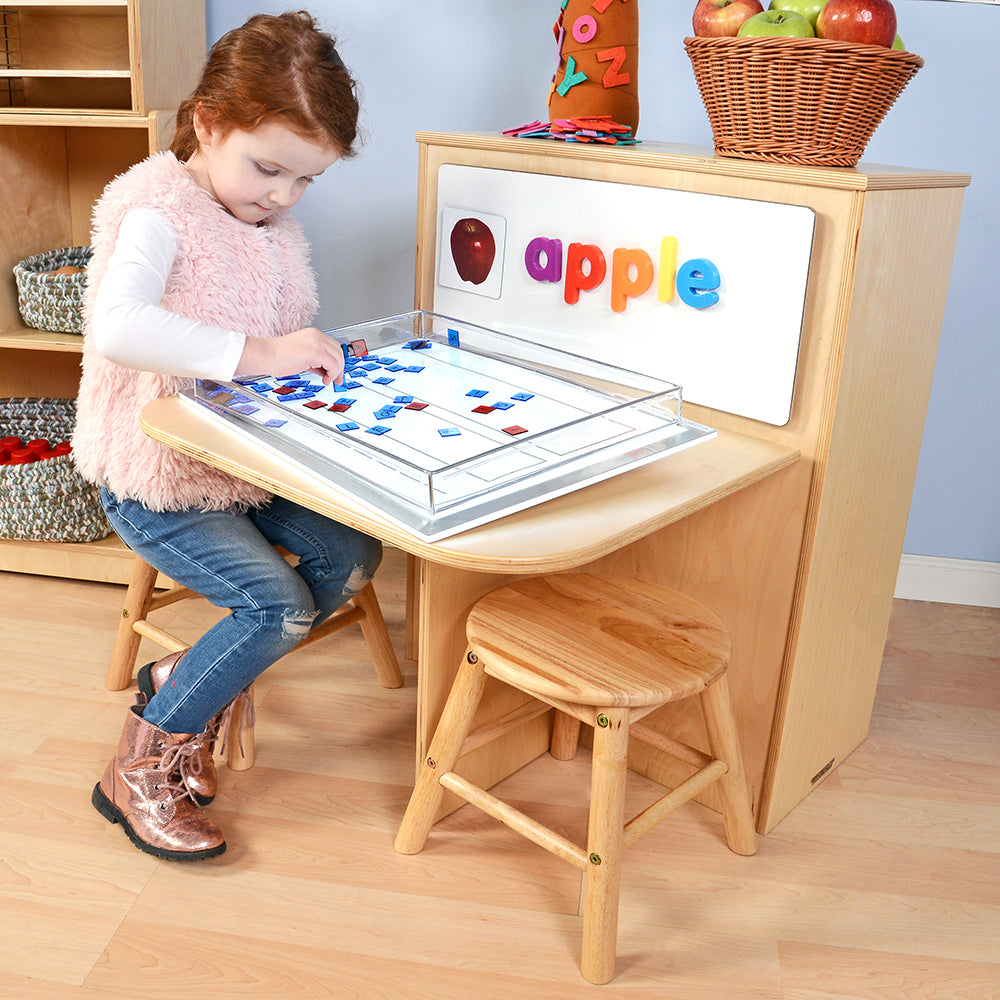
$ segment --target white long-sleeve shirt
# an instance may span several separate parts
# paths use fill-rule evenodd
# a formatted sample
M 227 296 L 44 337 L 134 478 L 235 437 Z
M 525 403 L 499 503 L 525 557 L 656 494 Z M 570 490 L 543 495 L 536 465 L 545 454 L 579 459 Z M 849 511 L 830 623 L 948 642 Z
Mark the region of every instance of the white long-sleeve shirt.
M 98 288 L 94 306 L 93 341 L 99 353 L 119 366 L 177 376 L 232 380 L 244 348 L 245 335 L 235 330 L 227 330 L 194 321 L 163 309 L 160 305 L 177 251 L 177 236 L 165 216 L 150 208 L 135 208 L 124 215 L 107 271 Z

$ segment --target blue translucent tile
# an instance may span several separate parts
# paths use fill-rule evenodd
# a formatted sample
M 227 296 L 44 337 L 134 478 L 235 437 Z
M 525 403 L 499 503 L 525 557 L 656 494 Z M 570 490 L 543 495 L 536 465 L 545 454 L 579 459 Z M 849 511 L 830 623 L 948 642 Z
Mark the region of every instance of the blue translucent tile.
M 381 435 L 389 432 L 390 428 L 378 425 L 367 428 L 366 433 L 377 435 Z
M 264 421 L 263 426 L 274 428 L 278 428 L 285 425 L 287 421 L 282 419 L 272 418 Z
M 374 380 L 374 384 L 384 385 L 388 385 L 392 383 L 395 379 L 388 377 L 382 377 Z
M 350 421 L 342 423 L 336 425 L 337 429 L 345 432 L 350 431 L 357 430 L 360 426 L 355 422 Z
M 514 404 L 510 402 L 506 401 L 499 401 L 492 404 L 495 409 L 506 410 L 513 408 Z
M 393 372 L 397 372 L 406 370 L 406 366 L 395 363 L 387 366 L 386 370 Z
M 415 366 L 409 366 L 405 368 L 405 371 L 411 373 L 418 373 L 424 371 L 424 366 Z
M 372 362 L 363 364 L 359 367 L 367 371 L 372 371 L 378 369 L 381 365 L 377 362 Z
M 343 388 L 346 390 L 354 390 L 359 389 L 363 387 L 361 383 L 356 382 L 352 381 L 345 381 L 343 384 Z
M 534 397 L 532 393 L 521 392 L 512 395 L 512 399 L 520 401 L 525 401 L 529 400 Z
M 249 415 L 258 412 L 259 407 L 253 406 L 249 404 L 240 404 L 231 408 L 236 412 L 246 415 Z
M 460 340 L 458 331 L 453 329 L 449 329 L 447 334 L 448 338 L 448 344 L 451 346 L 456 347 L 460 346 Z
M 461 432 L 458 428 L 450 427 L 452 428 L 442 428 L 438 430 L 439 435 L 443 437 L 459 436 Z
M 482 389 L 474 389 L 467 392 L 465 396 L 479 398 L 484 397 L 488 394 L 488 390 Z
M 413 401 L 413 396 L 407 395 L 399 395 L 394 398 L 394 403 L 400 404 L 404 404 L 409 403 Z

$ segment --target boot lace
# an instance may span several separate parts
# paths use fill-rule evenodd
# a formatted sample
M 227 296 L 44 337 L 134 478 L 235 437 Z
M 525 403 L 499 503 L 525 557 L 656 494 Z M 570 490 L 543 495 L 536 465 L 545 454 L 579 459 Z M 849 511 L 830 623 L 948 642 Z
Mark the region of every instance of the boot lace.
M 168 801 L 176 803 L 187 796 L 197 805 L 197 800 L 190 784 L 192 777 L 196 778 L 202 772 L 202 759 L 201 755 L 204 733 L 179 744 L 167 747 L 157 768 L 166 775 L 157 787 L 169 794 L 162 801 L 164 808 Z

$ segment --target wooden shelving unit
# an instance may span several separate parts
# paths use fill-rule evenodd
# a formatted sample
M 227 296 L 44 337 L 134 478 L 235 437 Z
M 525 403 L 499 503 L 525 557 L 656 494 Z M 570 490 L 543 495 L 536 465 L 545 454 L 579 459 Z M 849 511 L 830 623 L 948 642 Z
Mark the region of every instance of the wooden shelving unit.
M 0 4 L 0 30 L 5 48 L 0 56 L 0 353 L 0 397 L 76 397 L 82 341 L 77 335 L 52 333 L 25 327 L 19 312 L 12 266 L 32 253 L 89 243 L 91 208 L 107 183 L 139 160 L 169 145 L 176 106 L 191 90 L 206 56 L 204 0 L 93 0 L 83 2 Z M 0 570 L 127 583 L 132 557 L 113 537 L 93 544 L 28 543 L 0 539 Z

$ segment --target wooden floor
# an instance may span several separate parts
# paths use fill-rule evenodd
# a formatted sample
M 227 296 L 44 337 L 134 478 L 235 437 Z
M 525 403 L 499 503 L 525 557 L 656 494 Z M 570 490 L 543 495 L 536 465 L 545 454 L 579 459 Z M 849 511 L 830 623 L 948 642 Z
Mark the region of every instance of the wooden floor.
M 716 815 L 693 803 L 627 849 L 623 889 L 617 978 L 604 988 L 590 985 L 579 976 L 579 876 L 568 866 L 467 807 L 437 825 L 423 854 L 396 856 L 391 843 L 413 779 L 414 665 L 405 663 L 406 687 L 391 692 L 377 687 L 356 627 L 286 658 L 258 684 L 258 757 L 252 771 L 222 770 L 221 793 L 209 810 L 229 839 L 226 855 L 197 865 L 162 862 L 141 853 L 90 807 L 89 795 L 117 740 L 130 693 L 105 691 L 103 681 L 123 591 L 118 587 L 0 573 L 4 617 L 0 664 L 0 1000 L 343 998 L 347 1000 L 553 1000 L 595 996 L 689 1000 L 935 1000 L 1000 998 L 1000 611 L 897 601 L 869 740 L 766 838 L 753 859 L 727 852 Z M 585 830 L 587 755 L 567 765 L 545 758 L 504 782 L 504 793 L 574 838 Z M 397 647 L 402 648 L 403 565 L 399 553 L 391 553 L 376 585 Z M 193 637 L 218 615 L 202 603 L 186 602 L 160 613 Z M 632 793 L 638 803 L 649 790 L 639 778 Z

